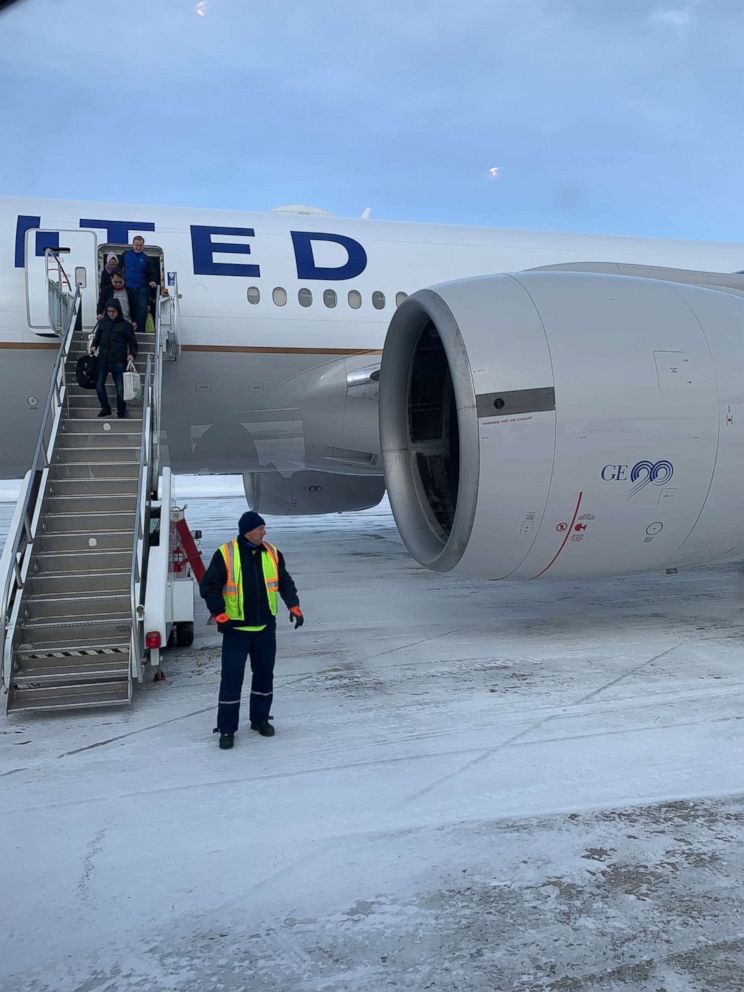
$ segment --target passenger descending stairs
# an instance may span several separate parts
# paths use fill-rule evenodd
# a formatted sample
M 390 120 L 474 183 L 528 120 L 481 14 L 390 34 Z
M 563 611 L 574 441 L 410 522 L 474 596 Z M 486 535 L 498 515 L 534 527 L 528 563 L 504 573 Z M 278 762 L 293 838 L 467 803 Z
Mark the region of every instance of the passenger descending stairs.
M 128 704 L 131 696 L 130 658 L 132 627 L 131 576 L 142 427 L 142 407 L 128 404 L 128 419 L 97 418 L 99 407 L 95 391 L 81 388 L 75 380 L 75 364 L 87 347 L 87 336 L 76 330 L 66 364 L 67 398 L 63 405 L 20 606 L 8 703 L 8 711 Z M 154 338 L 138 333 L 137 369 L 142 373 L 148 356 L 154 354 Z M 107 385 L 110 398 L 116 397 L 111 376 Z

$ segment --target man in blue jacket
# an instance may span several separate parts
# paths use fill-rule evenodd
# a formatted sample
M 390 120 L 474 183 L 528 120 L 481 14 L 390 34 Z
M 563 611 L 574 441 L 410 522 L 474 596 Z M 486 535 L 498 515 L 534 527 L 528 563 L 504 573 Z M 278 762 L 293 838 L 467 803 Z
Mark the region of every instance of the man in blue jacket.
M 123 269 L 126 288 L 132 290 L 135 302 L 136 312 L 133 316 L 133 321 L 141 332 L 145 331 L 150 289 L 156 289 L 158 284 L 154 260 L 148 257 L 144 251 L 144 238 L 140 236 L 135 236 L 132 243 L 132 249 L 125 252 L 122 257 L 121 264 Z
M 276 626 L 277 600 L 280 595 L 289 611 L 290 619 L 298 629 L 304 622 L 295 584 L 286 568 L 283 555 L 274 545 L 265 541 L 265 521 L 257 512 L 247 511 L 239 520 L 237 537 L 219 548 L 214 555 L 200 585 L 200 592 L 222 635 L 222 665 L 216 732 L 220 732 L 219 745 L 221 749 L 231 749 L 238 726 L 242 687 L 246 662 L 250 658 L 252 676 L 249 713 L 251 729 L 266 737 L 273 736 L 275 732 L 269 718 L 273 696 L 273 677 L 276 649 Z

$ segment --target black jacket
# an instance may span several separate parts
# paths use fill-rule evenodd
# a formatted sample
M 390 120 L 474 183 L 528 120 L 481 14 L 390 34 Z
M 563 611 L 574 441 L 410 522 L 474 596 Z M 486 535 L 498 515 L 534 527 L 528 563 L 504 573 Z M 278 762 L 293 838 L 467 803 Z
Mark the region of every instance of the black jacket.
M 244 619 L 233 623 L 234 627 L 249 626 L 275 625 L 275 619 L 270 613 L 261 559 L 261 547 L 252 546 L 240 535 L 238 539 L 242 576 L 244 607 Z M 200 585 L 200 593 L 212 615 L 216 616 L 226 611 L 223 591 L 227 578 L 227 569 L 221 552 L 219 548 L 214 554 Z M 287 570 L 282 553 L 278 551 L 278 592 L 288 609 L 300 605 L 295 584 Z
M 123 318 L 118 300 L 113 299 L 107 302 L 107 306 L 115 307 L 119 316 L 113 321 L 106 314 L 99 323 L 91 347 L 99 349 L 99 359 L 112 363 L 126 363 L 128 353 L 135 359 L 138 351 L 136 337 L 131 323 Z

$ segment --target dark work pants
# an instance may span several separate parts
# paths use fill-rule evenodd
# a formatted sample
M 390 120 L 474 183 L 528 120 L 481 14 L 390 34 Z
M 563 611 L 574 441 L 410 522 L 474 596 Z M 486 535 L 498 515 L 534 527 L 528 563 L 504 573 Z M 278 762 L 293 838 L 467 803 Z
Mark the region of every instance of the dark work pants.
M 218 704 L 217 729 L 221 732 L 234 732 L 238 729 L 241 694 L 246 664 L 249 655 L 252 675 L 249 714 L 251 721 L 264 721 L 268 719 L 273 697 L 273 677 L 276 649 L 276 630 L 273 624 L 257 632 L 230 630 L 223 634 L 221 679 Z

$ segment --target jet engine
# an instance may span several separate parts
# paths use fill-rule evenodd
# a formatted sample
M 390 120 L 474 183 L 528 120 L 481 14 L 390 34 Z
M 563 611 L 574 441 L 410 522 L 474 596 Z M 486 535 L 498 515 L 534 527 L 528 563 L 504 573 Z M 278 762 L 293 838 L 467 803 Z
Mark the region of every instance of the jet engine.
M 741 276 L 589 263 L 564 267 L 460 280 L 415 293 L 402 303 L 388 327 L 380 375 L 380 437 L 387 489 L 399 532 L 414 558 L 431 569 L 492 578 L 521 579 L 610 575 L 734 560 L 744 557 L 744 281 Z

